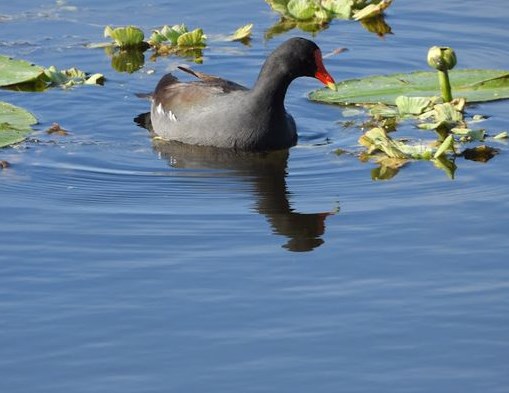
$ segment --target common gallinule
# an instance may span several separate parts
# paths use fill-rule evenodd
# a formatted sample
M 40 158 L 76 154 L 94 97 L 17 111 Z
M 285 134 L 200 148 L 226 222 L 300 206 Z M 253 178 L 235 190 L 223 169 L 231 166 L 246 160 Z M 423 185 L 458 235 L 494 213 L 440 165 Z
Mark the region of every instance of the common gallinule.
M 303 38 L 292 38 L 280 45 L 265 61 L 254 87 L 250 89 L 233 82 L 182 67 L 180 69 L 191 74 L 201 80 L 185 83 L 170 74 L 163 76 L 152 95 L 151 120 L 154 132 L 163 139 L 179 141 L 183 143 L 255 151 L 283 149 L 296 145 L 297 140 L 296 125 L 294 119 L 285 109 L 284 100 L 288 86 L 296 78 L 305 76 L 317 78 L 330 88 L 335 89 L 335 82 L 323 65 L 321 52 L 318 46 L 311 41 Z

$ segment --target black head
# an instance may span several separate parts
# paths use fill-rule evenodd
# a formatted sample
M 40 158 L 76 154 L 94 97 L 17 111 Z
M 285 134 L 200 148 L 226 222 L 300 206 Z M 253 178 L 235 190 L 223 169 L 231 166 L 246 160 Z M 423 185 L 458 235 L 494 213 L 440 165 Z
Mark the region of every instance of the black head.
M 275 73 L 283 73 L 290 81 L 296 78 L 304 76 L 317 78 L 326 85 L 331 88 L 335 88 L 334 80 L 324 67 L 320 48 L 313 42 L 304 38 L 296 37 L 286 41 L 277 48 L 270 56 L 263 67 L 262 74 L 265 70 L 269 75 Z

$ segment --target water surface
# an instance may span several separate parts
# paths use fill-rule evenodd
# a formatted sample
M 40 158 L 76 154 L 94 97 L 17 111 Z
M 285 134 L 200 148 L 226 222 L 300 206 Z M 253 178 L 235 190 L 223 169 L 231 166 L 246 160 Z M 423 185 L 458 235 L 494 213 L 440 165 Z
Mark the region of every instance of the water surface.
M 104 25 L 135 24 L 147 32 L 164 24 L 186 23 L 190 27 L 201 27 L 211 36 L 228 33 L 245 22 L 256 23 L 251 47 L 211 40 L 197 69 L 251 86 L 266 55 L 286 38 L 311 35 L 295 30 L 266 42 L 262 35 L 278 18 L 262 0 L 183 3 L 157 0 L 149 2 L 120 1 L 67 3 L 77 10 L 46 1 L 9 2 L 0 6 L 0 52 L 47 66 L 72 67 L 107 75 L 105 87 L 80 87 L 70 91 L 54 89 L 41 94 L 0 91 L 0 99 L 30 109 L 39 119 L 38 131 L 28 142 L 0 153 L 12 166 L 0 172 L 1 211 L 0 298 L 0 390 L 7 392 L 340 392 L 507 392 L 509 381 L 509 276 L 508 255 L 509 185 L 507 144 L 499 143 L 500 154 L 486 164 L 459 159 L 454 181 L 427 162 L 413 162 L 389 181 L 371 181 L 372 164 L 360 162 L 354 155 L 334 155 L 335 148 L 356 149 L 360 130 L 339 125 L 351 117 L 340 108 L 308 102 L 305 95 L 319 84 L 310 78 L 293 83 L 285 103 L 299 125 L 299 145 L 289 151 L 254 157 L 152 143 L 147 132 L 132 120 L 149 106 L 134 93 L 150 91 L 165 72 L 186 61 L 180 57 L 160 58 L 131 75 L 114 71 L 104 51 L 84 48 L 85 43 L 101 41 Z M 313 37 L 325 54 L 338 47 L 349 47 L 348 53 L 326 59 L 326 67 L 338 80 L 382 73 L 422 70 L 429 45 L 450 45 L 458 51 L 458 67 L 507 69 L 509 61 L 506 21 L 509 16 L 505 2 L 454 1 L 394 2 L 387 15 L 394 34 L 380 39 L 354 22 L 335 21 L 327 30 Z M 507 101 L 472 106 L 469 111 L 491 116 L 482 126 L 493 132 L 508 130 Z M 56 121 L 72 133 L 67 137 L 49 136 L 43 131 Z M 415 133 L 408 124 L 401 132 Z

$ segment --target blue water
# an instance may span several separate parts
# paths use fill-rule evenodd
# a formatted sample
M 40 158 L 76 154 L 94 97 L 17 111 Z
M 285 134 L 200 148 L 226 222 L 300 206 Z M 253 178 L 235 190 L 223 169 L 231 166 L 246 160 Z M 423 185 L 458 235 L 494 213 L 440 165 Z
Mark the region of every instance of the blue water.
M 19 93 L 0 90 L 0 99 L 30 109 L 41 122 L 27 143 L 0 152 L 12 167 L 0 171 L 0 392 L 123 392 L 509 392 L 509 177 L 508 143 L 488 142 L 501 152 L 486 164 L 458 158 L 454 181 L 428 162 L 413 162 L 388 181 L 371 180 L 372 163 L 362 163 L 354 155 L 334 155 L 336 147 L 356 151 L 360 130 L 339 125 L 352 117 L 342 108 L 308 102 L 306 94 L 319 86 L 314 79 L 301 79 L 292 84 L 285 103 L 299 125 L 299 145 L 287 152 L 257 158 L 153 144 L 146 130 L 137 126 L 132 119 L 149 108 L 135 93 L 150 91 L 165 72 L 188 60 L 174 57 L 146 60 L 144 68 L 134 74 L 116 73 L 103 49 L 88 49 L 83 44 L 102 41 L 104 25 L 135 24 L 147 32 L 164 24 L 186 23 L 190 28 L 202 27 L 210 38 L 200 69 L 251 86 L 266 55 L 287 37 L 310 34 L 296 30 L 266 41 L 263 33 L 279 19 L 262 0 L 181 3 L 173 1 L 52 2 L 27 0 L 0 4 L 0 53 L 62 68 L 74 66 L 107 76 L 105 87 L 83 86 L 69 91 L 54 89 L 41 93 Z M 337 21 L 313 38 L 326 53 L 343 46 L 350 51 L 324 61 L 336 80 L 425 68 L 426 51 L 431 44 L 455 47 L 460 68 L 509 68 L 506 22 L 509 16 L 505 2 L 437 1 L 424 2 L 396 1 L 386 13 L 394 34 L 380 39 L 354 22 Z M 509 129 L 508 100 L 469 107 L 469 112 L 491 116 L 481 125 L 493 133 Z M 251 47 L 214 40 L 249 21 L 255 24 Z M 48 135 L 44 131 L 55 121 L 71 132 L 69 136 Z M 415 133 L 409 123 L 400 131 Z

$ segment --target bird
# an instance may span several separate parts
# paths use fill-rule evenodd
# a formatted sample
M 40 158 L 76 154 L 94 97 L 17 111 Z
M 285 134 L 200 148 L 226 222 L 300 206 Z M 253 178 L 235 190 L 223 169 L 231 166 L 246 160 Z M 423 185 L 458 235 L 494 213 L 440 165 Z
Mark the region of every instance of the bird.
M 237 83 L 180 66 L 180 70 L 190 74 L 198 80 L 183 82 L 170 73 L 161 78 L 151 96 L 150 118 L 154 134 L 161 139 L 189 144 L 250 151 L 267 151 L 287 149 L 297 144 L 297 127 L 294 119 L 286 110 L 284 102 L 288 87 L 293 80 L 300 77 L 314 77 L 331 89 L 336 90 L 335 81 L 324 66 L 320 48 L 312 41 L 304 38 L 296 37 L 284 42 L 269 55 L 262 67 L 254 86 L 250 89 Z

